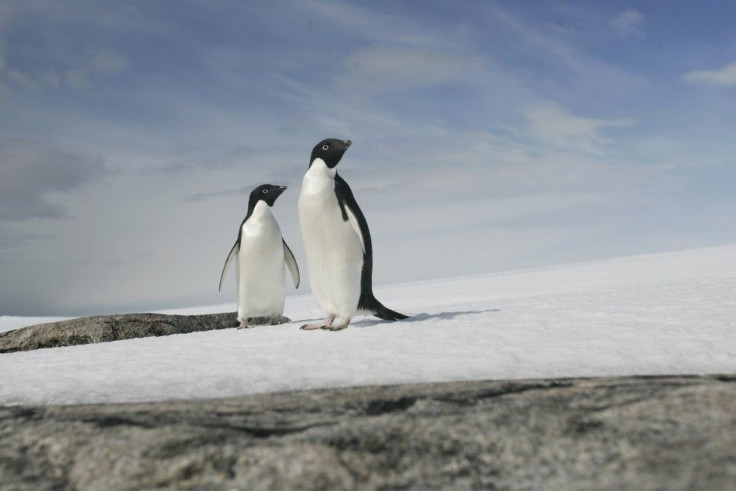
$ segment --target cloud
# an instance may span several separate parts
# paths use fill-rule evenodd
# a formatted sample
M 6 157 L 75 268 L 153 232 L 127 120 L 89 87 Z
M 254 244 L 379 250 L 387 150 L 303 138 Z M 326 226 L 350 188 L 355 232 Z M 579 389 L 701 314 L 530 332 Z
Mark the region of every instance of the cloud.
M 643 26 L 645 19 L 645 15 L 635 9 L 628 9 L 617 14 L 610 22 L 611 27 L 621 36 L 639 36 L 643 34 Z
M 601 128 L 629 126 L 633 124 L 633 120 L 625 119 L 616 119 L 608 120 L 582 117 L 571 114 L 560 105 L 550 101 L 542 101 L 529 106 L 525 111 L 530 136 L 543 143 L 552 145 L 556 147 L 571 149 L 593 153 L 600 152 L 600 147 L 609 143 L 608 139 L 598 133 Z
M 129 63 L 126 57 L 110 49 L 98 48 L 87 49 L 83 52 L 72 55 L 56 55 L 52 56 L 38 49 L 24 45 L 22 41 L 16 44 L 24 54 L 26 60 L 19 64 L 17 60 L 13 63 L 9 62 L 8 52 L 10 43 L 0 33 L 0 75 L 16 86 L 24 90 L 35 90 L 45 88 L 57 89 L 63 86 L 78 90 L 87 90 L 92 88 L 95 82 L 120 74 L 129 68 Z M 37 63 L 29 63 L 28 60 L 35 60 Z
M 684 81 L 689 83 L 711 85 L 719 87 L 736 87 L 736 62 L 732 62 L 719 69 L 713 70 L 700 70 L 688 72 L 682 77 Z
M 309 17 L 315 14 L 329 20 L 339 28 L 349 32 L 351 36 L 357 36 L 372 42 L 394 43 L 400 45 L 421 46 L 425 48 L 438 47 L 445 47 L 462 43 L 461 37 L 458 32 L 448 29 L 447 24 L 442 22 L 436 22 L 429 31 L 413 16 L 403 16 L 392 13 L 381 12 L 377 9 L 358 6 L 340 2 L 307 0 L 299 3 L 301 8 L 305 8 Z
M 64 210 L 48 202 L 47 198 L 53 193 L 71 193 L 87 183 L 97 180 L 108 173 L 100 158 L 82 154 L 53 144 L 29 139 L 0 137 L 0 216 L 0 222 L 18 222 L 36 218 L 61 219 L 66 217 Z
M 0 33 L 0 72 L 4 71 L 7 65 L 7 44 L 1 32 Z
M 172 175 L 207 170 L 217 170 L 224 171 L 237 168 L 257 169 L 256 177 L 263 178 L 268 177 L 277 178 L 282 176 L 280 169 L 284 169 L 284 163 L 289 163 L 293 161 L 293 149 L 285 145 L 262 147 L 243 145 L 238 145 L 225 152 L 209 153 L 208 157 L 193 157 L 169 160 L 155 169 L 142 171 L 146 173 L 159 173 Z
M 30 241 L 34 241 L 43 240 L 48 241 L 54 238 L 53 234 L 45 233 L 39 233 L 21 232 L 11 228 L 8 224 L 3 224 L 3 229 L 1 234 L 0 232 L 0 252 L 3 252 L 4 259 L 8 259 L 6 255 L 9 250 L 15 249 L 19 246 Z
M 115 74 L 120 73 L 128 69 L 129 65 L 128 60 L 119 53 L 109 50 L 105 51 L 97 51 L 89 54 L 87 63 L 90 68 L 96 72 L 104 74 Z
M 598 99 L 601 93 L 624 94 L 641 89 L 644 80 L 623 67 L 609 62 L 602 58 L 590 55 L 582 44 L 575 41 L 575 37 L 561 36 L 547 28 L 540 29 L 537 25 L 526 20 L 522 17 L 493 4 L 489 8 L 490 16 L 498 23 L 495 29 L 501 32 L 510 31 L 511 39 L 502 37 L 501 41 L 509 45 L 502 50 L 498 50 L 498 56 L 512 67 L 516 66 L 520 58 L 522 67 L 527 71 L 533 64 L 532 60 L 545 70 L 545 76 L 548 81 L 558 80 L 560 94 L 576 94 L 576 99 L 587 93 L 595 93 Z M 503 55 L 504 51 L 514 54 L 513 58 L 508 55 Z M 522 58 L 515 55 L 517 51 L 523 54 Z
M 211 192 L 196 193 L 185 196 L 183 201 L 192 202 L 200 202 L 215 198 L 239 195 L 248 195 L 253 189 L 253 185 L 248 185 L 237 188 Z
M 485 64 L 483 60 L 473 56 L 439 52 L 407 47 L 374 46 L 359 51 L 351 55 L 346 61 L 347 73 L 337 79 L 338 86 L 361 92 L 382 92 L 434 86 L 463 80 L 472 74 L 482 72 Z

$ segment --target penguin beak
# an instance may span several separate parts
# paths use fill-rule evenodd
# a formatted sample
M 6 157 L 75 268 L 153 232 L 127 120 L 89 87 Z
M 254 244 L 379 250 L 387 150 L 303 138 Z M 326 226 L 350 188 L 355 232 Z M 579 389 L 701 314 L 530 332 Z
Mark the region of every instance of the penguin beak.
M 282 192 L 286 190 L 287 188 L 287 186 L 279 186 L 279 190 Z
M 344 140 L 343 143 L 346 149 L 350 147 L 352 143 L 351 140 Z

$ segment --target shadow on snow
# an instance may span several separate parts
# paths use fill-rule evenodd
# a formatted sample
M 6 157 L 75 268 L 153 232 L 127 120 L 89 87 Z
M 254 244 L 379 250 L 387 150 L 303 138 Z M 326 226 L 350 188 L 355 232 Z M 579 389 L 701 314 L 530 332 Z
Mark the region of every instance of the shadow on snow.
M 432 314 L 424 313 L 415 314 L 406 319 L 395 322 L 402 324 L 406 323 L 419 322 L 433 319 L 446 320 L 454 319 L 461 316 L 468 315 L 472 315 L 493 312 L 500 312 L 500 309 L 489 309 L 485 310 L 450 311 Z M 364 319 L 351 324 L 351 326 L 360 327 L 368 327 L 381 324 L 388 323 L 388 321 L 377 319 Z

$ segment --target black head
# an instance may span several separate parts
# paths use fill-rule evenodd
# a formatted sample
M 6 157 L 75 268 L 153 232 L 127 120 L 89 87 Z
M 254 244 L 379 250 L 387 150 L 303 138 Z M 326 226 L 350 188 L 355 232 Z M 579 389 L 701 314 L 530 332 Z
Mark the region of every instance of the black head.
M 287 188 L 286 186 L 280 186 L 268 184 L 264 184 L 257 187 L 251 192 L 249 202 L 249 211 L 252 211 L 258 202 L 259 201 L 263 201 L 270 206 L 273 206 L 276 200 Z
M 324 161 L 328 168 L 334 168 L 340 161 L 345 152 L 351 145 L 351 140 L 342 140 L 330 138 L 319 142 L 313 149 L 310 159 L 310 166 L 318 157 Z

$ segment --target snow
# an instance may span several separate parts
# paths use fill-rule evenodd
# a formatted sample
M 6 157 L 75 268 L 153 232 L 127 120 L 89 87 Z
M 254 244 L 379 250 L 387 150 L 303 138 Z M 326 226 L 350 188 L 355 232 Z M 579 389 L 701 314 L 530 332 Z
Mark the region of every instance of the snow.
M 232 329 L 0 355 L 0 404 L 68 404 L 222 397 L 274 391 L 359 385 L 462 380 L 629 375 L 736 373 L 736 245 L 723 246 L 537 269 L 389 286 L 376 289 L 377 297 L 390 307 L 413 316 L 404 322 L 388 323 L 369 317 L 358 318 L 348 329 L 338 332 L 300 331 L 298 325 L 322 316 L 310 295 L 288 296 L 285 314 L 295 320 L 291 324 L 242 330 Z M 234 310 L 232 304 L 167 312 L 190 313 Z

